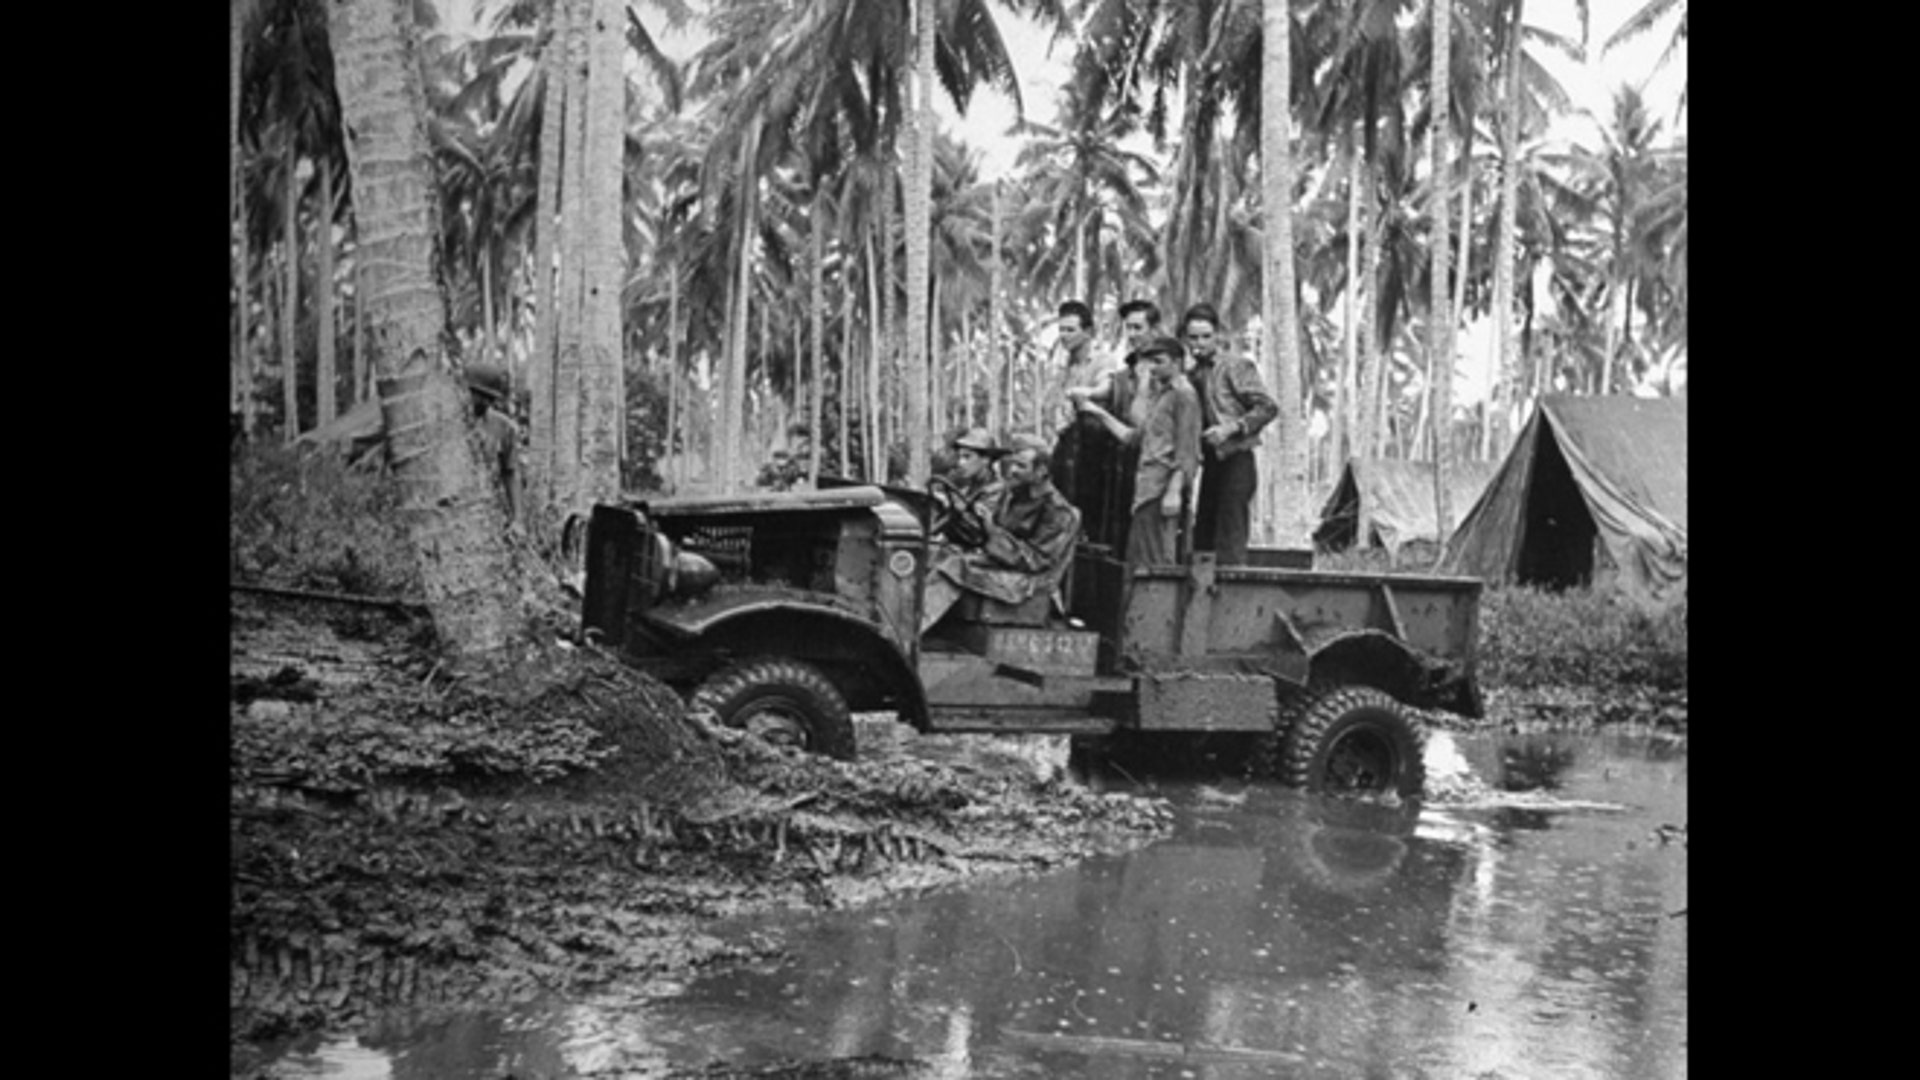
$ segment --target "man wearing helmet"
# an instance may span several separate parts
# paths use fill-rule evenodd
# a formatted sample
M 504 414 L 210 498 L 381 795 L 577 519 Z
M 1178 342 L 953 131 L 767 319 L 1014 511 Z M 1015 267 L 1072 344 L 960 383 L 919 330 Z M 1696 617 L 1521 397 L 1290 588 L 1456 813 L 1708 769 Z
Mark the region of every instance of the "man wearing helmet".
M 509 523 L 513 524 L 519 521 L 520 504 L 518 456 L 520 441 L 520 428 L 505 412 L 508 384 L 506 371 L 498 366 L 477 364 L 466 367 L 466 381 L 471 393 L 476 427 L 481 441 L 483 461 L 503 501 Z

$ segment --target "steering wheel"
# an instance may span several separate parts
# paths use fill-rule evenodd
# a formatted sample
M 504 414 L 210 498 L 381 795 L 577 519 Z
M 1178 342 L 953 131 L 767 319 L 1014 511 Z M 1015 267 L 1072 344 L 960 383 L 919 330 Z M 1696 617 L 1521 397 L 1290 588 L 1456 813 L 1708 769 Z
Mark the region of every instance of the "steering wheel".
M 965 501 L 949 480 L 941 476 L 934 476 L 928 482 L 928 492 L 931 504 L 927 534 L 931 537 L 943 536 L 954 517 L 961 511 Z
M 985 543 L 985 537 L 974 514 L 974 504 L 945 478 L 937 476 L 929 480 L 928 488 L 931 504 L 929 516 L 928 535 L 933 538 L 945 538 L 965 546 L 977 547 Z

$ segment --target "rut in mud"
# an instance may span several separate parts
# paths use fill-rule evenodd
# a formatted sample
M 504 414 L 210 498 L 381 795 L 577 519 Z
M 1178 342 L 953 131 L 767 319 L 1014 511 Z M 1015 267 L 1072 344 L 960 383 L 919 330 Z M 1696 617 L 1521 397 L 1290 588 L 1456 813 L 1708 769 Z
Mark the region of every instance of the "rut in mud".
M 429 656 L 424 624 L 400 610 L 238 594 L 233 597 L 230 988 L 235 1073 L 244 1073 L 261 1041 L 305 1031 L 349 1028 L 395 1005 L 428 1007 L 522 1000 L 538 993 L 672 977 L 745 953 L 698 932 L 702 920 L 772 906 L 827 908 L 989 872 L 1042 868 L 1151 839 L 1167 830 L 1171 812 L 1161 800 L 1087 793 L 1010 761 L 998 770 L 903 760 L 841 762 L 789 753 L 681 718 L 679 697 L 657 683 L 587 649 L 535 694 L 446 683 Z

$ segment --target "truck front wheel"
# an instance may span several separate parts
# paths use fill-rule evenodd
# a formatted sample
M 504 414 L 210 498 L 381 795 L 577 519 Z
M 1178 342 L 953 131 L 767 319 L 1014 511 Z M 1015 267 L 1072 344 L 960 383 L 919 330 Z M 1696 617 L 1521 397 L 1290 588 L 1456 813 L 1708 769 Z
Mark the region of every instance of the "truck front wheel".
M 747 730 L 768 741 L 850 761 L 855 756 L 855 741 L 850 711 L 844 697 L 817 667 L 787 659 L 761 659 L 742 662 L 720 671 L 701 685 L 689 699 L 690 708 L 711 710 L 722 725 Z
M 1424 783 L 1424 728 L 1392 697 L 1374 688 L 1349 686 L 1311 692 L 1302 700 L 1280 746 L 1279 770 L 1283 781 L 1309 791 L 1334 793 L 1392 791 L 1405 798 L 1419 795 Z

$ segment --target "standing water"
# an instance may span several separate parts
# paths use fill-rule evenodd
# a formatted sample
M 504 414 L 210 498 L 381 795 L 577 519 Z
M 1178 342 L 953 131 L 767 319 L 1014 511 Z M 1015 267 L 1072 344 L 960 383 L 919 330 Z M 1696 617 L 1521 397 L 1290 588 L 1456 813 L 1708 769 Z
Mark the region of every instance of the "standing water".
M 654 1077 L 720 1060 L 736 1066 L 872 1055 L 922 1062 L 910 1075 L 935 1077 L 1238 1078 L 1293 1077 L 1684 1077 L 1686 1073 L 1686 764 L 1684 743 L 1659 736 L 1437 736 L 1431 756 L 1469 767 L 1482 783 L 1434 785 L 1449 795 L 1408 809 L 1332 800 L 1263 785 L 1158 784 L 1180 810 L 1175 835 L 1126 856 L 1096 858 L 1048 875 L 990 881 L 837 914 L 786 914 L 733 923 L 717 932 L 779 944 L 782 960 L 703 976 L 663 998 L 606 997 L 378 1032 L 277 1062 L 273 1076 L 460 1078 L 592 1076 Z

